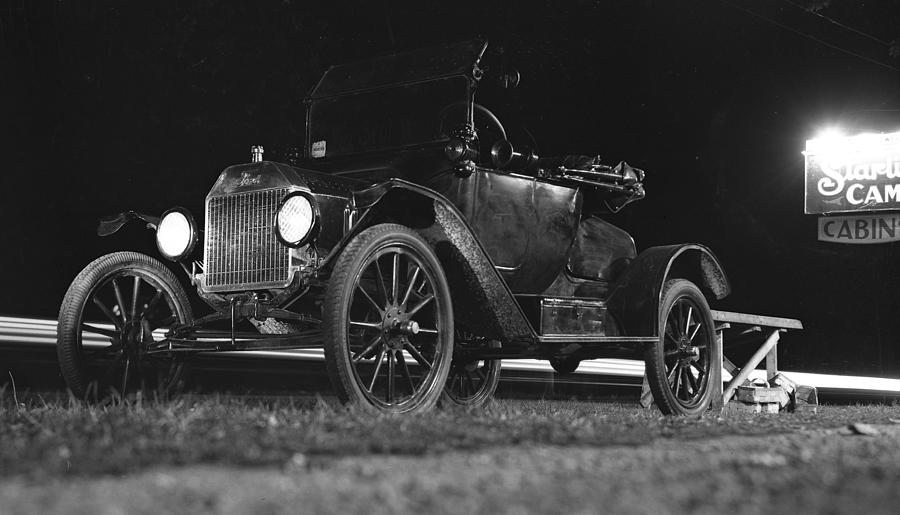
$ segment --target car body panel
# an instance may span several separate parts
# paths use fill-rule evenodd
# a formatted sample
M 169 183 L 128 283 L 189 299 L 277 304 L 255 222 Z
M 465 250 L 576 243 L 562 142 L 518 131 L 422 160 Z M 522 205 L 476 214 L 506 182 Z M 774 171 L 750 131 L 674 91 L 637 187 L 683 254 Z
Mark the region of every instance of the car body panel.
M 723 268 L 718 259 L 706 246 L 695 244 L 678 244 L 648 248 L 640 253 L 612 288 L 607 304 L 610 310 L 628 334 L 642 334 L 659 336 L 658 313 L 660 300 L 666 281 L 675 278 L 688 279 L 695 283 L 708 298 L 721 299 L 730 294 L 731 287 Z
M 536 342 L 536 333 L 528 322 L 508 286 L 496 268 L 490 256 L 458 208 L 436 191 L 399 179 L 392 179 L 358 192 L 354 195 L 354 205 L 363 213 L 336 247 L 341 248 L 367 227 L 387 221 L 398 222 L 415 229 L 431 244 L 443 266 L 450 285 L 456 315 L 467 327 L 478 327 L 484 335 L 503 341 L 509 345 L 528 346 Z M 337 252 L 333 252 L 326 260 L 325 267 Z
M 513 293 L 540 293 L 550 285 L 566 261 L 576 233 L 581 205 L 581 196 L 578 189 L 544 182 L 532 177 L 479 168 L 469 176 L 461 177 L 454 174 L 445 174 L 440 180 L 431 182 L 429 186 L 442 193 L 459 209 L 488 253 Z

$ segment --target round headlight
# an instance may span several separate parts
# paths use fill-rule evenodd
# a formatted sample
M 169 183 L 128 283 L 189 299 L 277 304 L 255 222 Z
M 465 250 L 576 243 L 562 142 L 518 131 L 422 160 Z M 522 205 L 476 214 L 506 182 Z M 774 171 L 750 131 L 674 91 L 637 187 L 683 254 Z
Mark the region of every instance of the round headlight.
M 275 223 L 277 236 L 282 243 L 290 247 L 299 247 L 308 241 L 314 234 L 317 227 L 318 219 L 316 206 L 313 199 L 307 193 L 296 191 L 288 194 L 281 203 L 276 215 Z
M 162 215 L 156 234 L 158 250 L 168 259 L 176 261 L 186 257 L 193 249 L 197 240 L 197 235 L 193 218 L 188 211 L 178 208 L 173 208 Z

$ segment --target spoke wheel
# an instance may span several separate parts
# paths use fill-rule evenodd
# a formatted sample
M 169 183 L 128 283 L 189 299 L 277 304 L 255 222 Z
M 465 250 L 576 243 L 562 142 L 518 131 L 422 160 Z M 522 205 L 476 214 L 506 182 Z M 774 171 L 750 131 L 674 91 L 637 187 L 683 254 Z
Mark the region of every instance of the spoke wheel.
M 339 256 L 327 288 L 323 307 L 326 368 L 340 400 L 377 412 L 403 413 L 428 410 L 435 404 L 442 391 L 452 361 L 453 321 L 449 288 L 439 262 L 428 244 L 411 229 L 395 224 L 381 224 L 365 230 L 355 237 Z
M 442 405 L 451 405 L 470 407 L 478 407 L 483 405 L 492 398 L 499 381 L 501 369 L 501 359 L 475 360 L 468 360 L 454 359 L 446 383 L 441 401 Z M 456 348 L 476 347 L 499 348 L 501 344 L 495 340 L 487 341 L 464 331 L 457 331 Z
M 60 309 L 57 331 L 57 351 L 61 372 L 68 386 L 76 397 L 94 401 L 108 398 L 112 394 L 123 396 L 136 391 L 154 392 L 163 396 L 173 393 L 184 384 L 185 363 L 175 356 L 147 356 L 143 352 L 152 341 L 161 339 L 166 330 L 174 325 L 188 323 L 193 320 L 191 307 L 183 288 L 169 269 L 159 261 L 143 254 L 128 252 L 118 252 L 103 256 L 86 266 L 74 280 L 66 293 Z
M 662 295 L 659 314 L 660 337 L 648 350 L 646 361 L 648 380 L 655 402 L 663 413 L 675 415 L 697 415 L 708 409 L 714 390 L 714 382 L 719 380 L 712 367 L 714 352 L 718 344 L 709 307 L 704 296 L 694 284 L 687 280 L 677 279 L 668 281 Z

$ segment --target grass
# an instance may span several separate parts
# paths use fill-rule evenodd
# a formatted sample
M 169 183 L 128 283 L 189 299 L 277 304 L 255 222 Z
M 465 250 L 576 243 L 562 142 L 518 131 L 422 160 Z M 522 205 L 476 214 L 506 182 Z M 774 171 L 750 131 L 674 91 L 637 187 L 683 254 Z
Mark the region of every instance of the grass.
M 484 451 L 511 446 L 543 446 L 580 447 L 641 446 L 662 440 L 696 440 L 729 435 L 764 435 L 808 429 L 841 427 L 854 422 L 887 423 L 900 418 L 900 406 L 864 406 L 820 407 L 819 414 L 712 414 L 696 419 L 663 417 L 655 410 L 641 410 L 631 403 L 568 401 L 496 401 L 479 410 L 441 409 L 417 416 L 372 416 L 320 399 L 275 398 L 269 399 L 216 396 L 185 396 L 172 401 L 133 400 L 98 406 L 63 397 L 19 396 L 18 403 L 9 389 L 0 393 L 0 478 L 18 477 L 32 482 L 53 478 L 117 475 L 168 466 L 223 465 L 242 467 L 283 467 L 300 454 L 307 463 L 326 462 L 344 457 L 380 455 L 433 456 L 453 451 Z

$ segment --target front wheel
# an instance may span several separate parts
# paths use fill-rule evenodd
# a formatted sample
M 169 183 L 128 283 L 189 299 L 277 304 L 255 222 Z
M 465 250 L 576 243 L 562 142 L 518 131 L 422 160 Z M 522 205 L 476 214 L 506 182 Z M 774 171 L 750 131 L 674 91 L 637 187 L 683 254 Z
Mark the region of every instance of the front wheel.
M 132 252 L 115 252 L 101 257 L 86 266 L 73 281 L 65 295 L 60 309 L 57 330 L 57 351 L 61 372 L 69 388 L 76 397 L 97 399 L 105 397 L 114 391 L 121 395 L 150 388 L 161 394 L 174 393 L 183 383 L 186 365 L 175 356 L 146 356 L 144 351 L 150 343 L 162 337 L 165 330 L 175 325 L 188 323 L 193 320 L 192 310 L 184 289 L 169 269 L 159 261 L 146 255 Z
M 713 359 L 718 343 L 709 306 L 704 296 L 692 282 L 682 279 L 672 279 L 665 284 L 659 308 L 659 339 L 648 348 L 646 359 L 646 372 L 655 403 L 664 414 L 675 415 L 696 415 L 707 411 L 715 391 L 714 382 L 718 376 L 713 369 Z
M 454 326 L 449 287 L 440 263 L 429 245 L 418 234 L 400 224 L 380 224 L 364 230 L 352 240 L 339 256 L 326 289 L 323 310 L 326 368 L 339 400 L 376 412 L 401 413 L 425 411 L 433 407 L 441 395 L 452 361 Z

